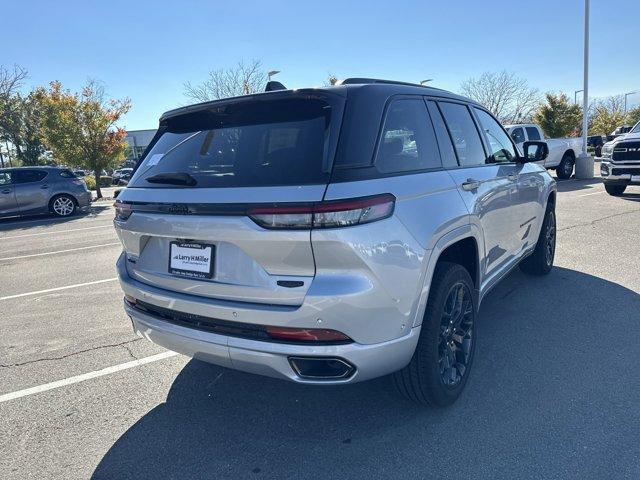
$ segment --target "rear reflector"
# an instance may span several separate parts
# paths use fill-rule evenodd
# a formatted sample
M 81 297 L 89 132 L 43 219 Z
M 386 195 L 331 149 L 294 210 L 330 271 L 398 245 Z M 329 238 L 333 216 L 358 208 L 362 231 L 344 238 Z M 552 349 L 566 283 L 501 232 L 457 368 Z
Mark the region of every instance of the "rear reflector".
M 286 204 L 270 206 L 250 207 L 247 213 L 252 220 L 264 228 L 273 229 L 299 229 L 322 228 L 333 228 L 350 226 L 368 223 L 388 218 L 393 214 L 395 203 L 395 197 L 391 194 L 383 194 L 374 196 L 351 199 L 328 201 L 312 204 Z
M 352 341 L 349 337 L 342 333 L 334 330 L 326 329 L 309 329 L 282 327 L 267 326 L 266 331 L 269 336 L 274 339 L 289 341 L 310 342 L 348 342 Z
M 352 376 L 355 371 L 355 367 L 343 359 L 337 358 L 311 357 L 289 357 L 289 361 L 294 371 L 299 377 L 304 378 L 318 380 L 344 379 Z
M 127 220 L 130 216 L 132 214 L 133 208 L 131 204 L 124 203 L 119 201 L 114 202 L 115 214 L 115 219 L 121 221 Z

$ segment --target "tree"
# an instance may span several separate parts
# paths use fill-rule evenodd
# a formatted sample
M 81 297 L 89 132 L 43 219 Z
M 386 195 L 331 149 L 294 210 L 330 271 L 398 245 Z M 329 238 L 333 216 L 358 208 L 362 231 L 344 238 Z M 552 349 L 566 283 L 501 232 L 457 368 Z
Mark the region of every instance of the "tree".
M 102 169 L 113 167 L 124 158 L 126 131 L 115 124 L 130 108 L 130 99 L 106 100 L 104 88 L 95 81 L 89 81 L 80 93 L 73 93 L 63 89 L 61 82 L 53 81 L 48 89 L 40 88 L 36 93 L 41 100 L 43 107 L 43 115 L 42 130 L 45 143 L 53 152 L 56 158 L 69 165 L 87 168 L 95 173 L 97 198 L 101 198 L 100 177 Z
M 24 165 L 36 165 L 41 163 L 44 150 L 41 140 L 40 126 L 41 105 L 36 95 L 32 92 L 25 96 L 19 91 L 27 77 L 27 71 L 21 67 L 15 65 L 11 70 L 0 65 L 0 140 L 10 142 L 13 146 L 19 161 Z
M 184 94 L 191 99 L 197 102 L 203 102 L 225 98 L 256 93 L 264 90 L 267 80 L 267 75 L 262 66 L 260 61 L 255 59 L 246 64 L 241 60 L 235 67 L 210 71 L 208 79 L 197 85 L 193 85 L 189 82 L 184 84 L 185 91 Z
M 324 83 L 324 86 L 333 86 L 337 84 L 339 80 L 335 75 L 331 74 L 330 73 Z
M 590 117 L 589 126 L 589 134 L 595 135 L 600 134 L 609 134 L 619 126 L 625 124 L 626 116 L 624 112 L 624 96 L 611 96 L 595 104 L 594 110 Z
M 498 73 L 492 72 L 485 72 L 477 78 L 471 78 L 462 83 L 460 89 L 462 94 L 476 101 L 484 106 L 497 117 L 499 121 L 506 124 L 517 123 L 525 123 L 529 121 L 540 103 L 539 93 L 537 89 L 529 87 L 527 81 L 518 77 L 513 73 L 503 71 Z
M 570 102 L 568 96 L 563 93 L 558 94 L 548 93 L 545 96 L 546 101 L 538 109 L 534 116 L 533 121 L 541 127 L 547 137 L 554 138 L 565 137 L 572 133 L 577 133 L 580 129 L 582 118 L 582 112 L 580 106 Z
M 626 115 L 626 123 L 630 125 L 634 125 L 639 122 L 640 122 L 640 106 L 637 107 L 628 111 Z

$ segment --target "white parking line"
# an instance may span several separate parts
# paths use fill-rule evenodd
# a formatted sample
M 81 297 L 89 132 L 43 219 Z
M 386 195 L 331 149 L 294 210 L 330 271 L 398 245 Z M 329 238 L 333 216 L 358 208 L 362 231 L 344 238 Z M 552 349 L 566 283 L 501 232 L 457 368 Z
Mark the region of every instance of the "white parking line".
M 600 191 L 596 192 L 588 193 L 585 194 L 577 195 L 577 197 L 582 197 L 591 195 L 600 194 L 604 193 L 604 191 Z
M 98 284 L 115 281 L 117 277 L 112 278 L 94 281 L 71 285 L 42 290 L 0 297 L 0 301 L 13 299 L 23 297 L 50 293 L 79 287 Z
M 42 217 L 31 220 L 24 220 L 20 219 L 16 220 L 9 220 L 0 222 L 0 227 L 20 226 L 35 223 L 43 223 L 41 226 L 55 225 L 67 223 L 71 224 L 88 223 L 96 219 L 103 217 L 113 217 L 112 207 L 109 208 L 100 213 L 95 214 L 91 216 L 82 217 L 78 217 L 71 220 L 63 218 L 58 218 Z
M 74 229 L 60 230 L 48 231 L 44 232 L 27 234 L 10 236 L 4 236 L 0 237 L 0 240 L 5 240 L 10 239 L 30 237 L 36 236 L 49 235 L 59 233 L 64 233 L 80 231 L 95 229 L 113 228 L 113 224 L 108 224 L 110 225 L 87 227 Z
M 71 249 L 60 250 L 56 251 L 33 254 L 24 255 L 11 257 L 6 257 L 0 258 L 0 261 L 14 260 L 28 258 L 50 255 L 75 251 L 82 250 L 104 247 L 109 246 L 120 245 L 120 242 L 112 242 L 114 243 L 109 243 L 91 246 L 79 247 Z
M 178 355 L 176 352 L 168 351 L 162 353 L 146 357 L 136 360 L 94 371 L 60 380 L 37 386 L 5 394 L 0 396 L 0 403 L 39 393 L 88 380 L 150 363 L 172 357 Z

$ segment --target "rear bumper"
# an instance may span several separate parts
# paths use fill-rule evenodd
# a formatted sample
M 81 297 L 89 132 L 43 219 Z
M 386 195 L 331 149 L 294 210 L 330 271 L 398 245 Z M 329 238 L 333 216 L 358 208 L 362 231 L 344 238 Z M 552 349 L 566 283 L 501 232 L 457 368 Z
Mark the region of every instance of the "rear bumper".
M 83 209 L 87 209 L 90 205 L 92 197 L 90 192 L 86 191 L 76 195 L 76 199 L 78 203 L 78 208 Z
M 222 335 L 177 325 L 133 308 L 125 302 L 124 307 L 132 322 L 137 334 L 165 348 L 218 365 L 247 372 L 309 384 L 339 384 L 359 382 L 392 373 L 407 365 L 412 356 L 419 337 L 420 327 L 408 329 L 407 334 L 389 341 L 371 344 L 354 343 L 339 345 L 305 345 L 263 341 Z M 121 259 L 118 263 L 118 273 L 121 285 L 126 294 L 161 307 L 189 311 L 188 305 L 194 302 L 191 296 L 167 291 L 144 284 L 129 277 Z M 314 380 L 302 378 L 294 371 L 289 362 L 289 357 L 323 357 L 344 359 L 355 367 L 355 373 L 346 379 L 330 379 Z M 256 306 L 252 313 L 246 305 L 239 305 L 228 302 L 215 308 L 211 300 L 206 300 L 204 307 L 215 311 L 224 308 L 239 312 L 243 318 L 253 314 L 256 318 L 265 317 L 264 307 Z M 307 314 L 298 309 L 281 308 L 282 326 L 290 326 L 298 312 L 306 320 Z M 273 318 L 275 312 L 270 311 L 268 317 Z

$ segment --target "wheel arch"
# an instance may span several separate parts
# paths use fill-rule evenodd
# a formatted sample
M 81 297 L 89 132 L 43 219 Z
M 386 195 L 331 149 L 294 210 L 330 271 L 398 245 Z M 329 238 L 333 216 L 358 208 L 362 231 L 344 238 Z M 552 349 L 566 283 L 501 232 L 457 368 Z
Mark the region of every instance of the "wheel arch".
M 50 198 L 48 202 L 48 211 L 52 211 L 53 206 L 53 202 L 54 202 L 56 198 L 58 198 L 62 196 L 67 196 L 71 198 L 74 202 L 76 206 L 76 208 L 79 207 L 79 202 L 77 198 L 74 194 L 64 191 L 60 191 L 62 192 L 57 192 L 53 195 Z
M 413 324 L 417 326 L 421 324 L 436 266 L 441 261 L 447 261 L 460 264 L 468 270 L 473 281 L 476 295 L 478 295 L 481 282 L 481 253 L 484 249 L 483 237 L 479 227 L 473 224 L 469 224 L 457 228 L 441 236 L 432 249 L 427 265 L 419 304 Z
M 556 204 L 557 192 L 555 189 L 550 191 L 547 195 L 545 207 L 545 212 L 547 207 L 551 205 L 555 208 Z

